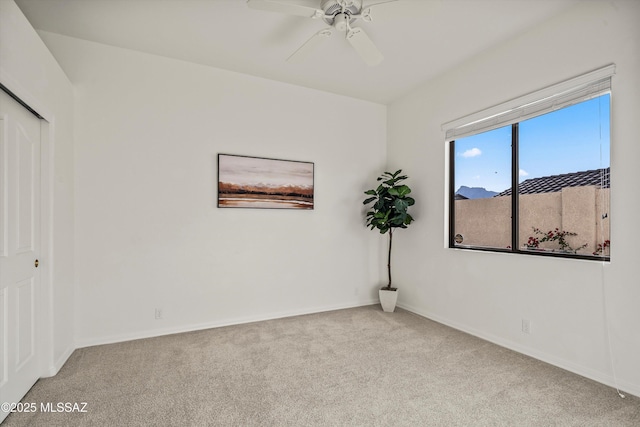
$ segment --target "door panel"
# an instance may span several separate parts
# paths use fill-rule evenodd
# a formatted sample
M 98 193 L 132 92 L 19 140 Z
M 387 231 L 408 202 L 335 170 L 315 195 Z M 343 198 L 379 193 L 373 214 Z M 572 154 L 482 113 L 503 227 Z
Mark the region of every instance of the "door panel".
M 7 196 L 8 166 L 8 144 L 5 143 L 6 136 L 5 117 L 0 106 L 0 257 L 6 257 L 8 254 L 8 216 L 6 213 Z
M 35 188 L 38 183 L 34 182 L 36 175 L 34 169 L 34 164 L 36 160 L 34 155 L 36 150 L 35 141 L 31 138 L 27 135 L 27 131 L 20 123 L 16 123 L 16 132 L 15 149 L 17 172 L 17 195 L 16 207 L 18 211 L 16 216 L 17 242 L 16 254 L 20 254 L 34 250 L 34 226 L 35 216 L 34 207 L 36 200 Z M 39 128 L 38 130 L 38 146 L 39 144 Z
M 18 402 L 39 377 L 37 335 L 39 276 L 35 261 L 39 256 L 40 232 L 40 121 L 5 93 L 0 90 L 0 378 L 0 402 Z M 0 411 L 0 422 L 9 414 Z
M 23 366 L 29 362 L 35 355 L 35 326 L 34 321 L 35 317 L 34 306 L 34 299 L 35 295 L 34 288 L 34 278 L 31 278 L 17 284 L 17 302 L 16 306 L 17 310 L 17 340 L 18 344 L 17 348 L 16 361 L 17 370 L 21 370 Z
M 8 367 L 6 358 L 7 346 L 7 340 L 8 336 L 7 332 L 8 316 L 8 307 L 6 295 L 6 289 L 2 288 L 0 290 L 0 390 L 4 387 L 7 380 L 7 375 Z M 4 402 L 4 393 L 0 399 L 0 404 Z M 3 414 L 0 411 L 0 421 Z

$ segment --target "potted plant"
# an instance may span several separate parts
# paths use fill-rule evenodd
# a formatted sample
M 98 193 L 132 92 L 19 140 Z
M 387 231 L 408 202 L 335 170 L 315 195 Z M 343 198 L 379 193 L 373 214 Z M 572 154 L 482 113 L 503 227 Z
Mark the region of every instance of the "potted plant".
M 409 178 L 405 175 L 401 175 L 402 169 L 394 173 L 385 172 L 376 180 L 380 182 L 377 188 L 365 191 L 369 197 L 362 204 L 367 205 L 373 203 L 366 215 L 366 224 L 372 230 L 377 229 L 382 234 L 389 233 L 388 260 L 387 266 L 388 272 L 388 284 L 380 289 L 379 294 L 382 307 L 385 312 L 393 312 L 397 301 L 397 288 L 392 285 L 391 262 L 393 231 L 398 228 L 406 228 L 414 220 L 408 212 L 409 206 L 415 205 L 415 200 L 409 196 L 411 189 L 401 182 Z

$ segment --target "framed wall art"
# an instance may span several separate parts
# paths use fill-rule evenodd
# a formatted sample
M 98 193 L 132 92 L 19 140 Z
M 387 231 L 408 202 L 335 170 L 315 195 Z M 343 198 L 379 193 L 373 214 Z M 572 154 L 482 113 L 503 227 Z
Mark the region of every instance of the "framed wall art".
M 258 208 L 281 209 L 301 209 L 310 210 L 314 208 L 314 163 L 308 162 L 283 160 L 224 154 L 218 154 L 218 208 Z

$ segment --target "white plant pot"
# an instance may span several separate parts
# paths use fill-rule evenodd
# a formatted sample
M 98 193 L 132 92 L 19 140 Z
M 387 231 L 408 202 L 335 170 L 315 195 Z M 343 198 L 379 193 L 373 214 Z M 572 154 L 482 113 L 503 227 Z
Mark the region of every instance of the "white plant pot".
M 379 289 L 379 297 L 382 308 L 384 312 L 394 312 L 397 300 L 398 292 L 397 290 L 389 290 Z

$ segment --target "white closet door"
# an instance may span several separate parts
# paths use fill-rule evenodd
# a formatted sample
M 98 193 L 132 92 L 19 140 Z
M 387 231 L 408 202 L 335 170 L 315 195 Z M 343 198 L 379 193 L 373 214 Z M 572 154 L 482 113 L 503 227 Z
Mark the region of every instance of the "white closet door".
M 0 89 L 0 358 L 0 404 L 18 402 L 39 378 L 38 343 L 37 328 L 39 282 L 38 263 L 40 239 L 40 120 Z M 0 422 L 9 414 L 0 409 Z

